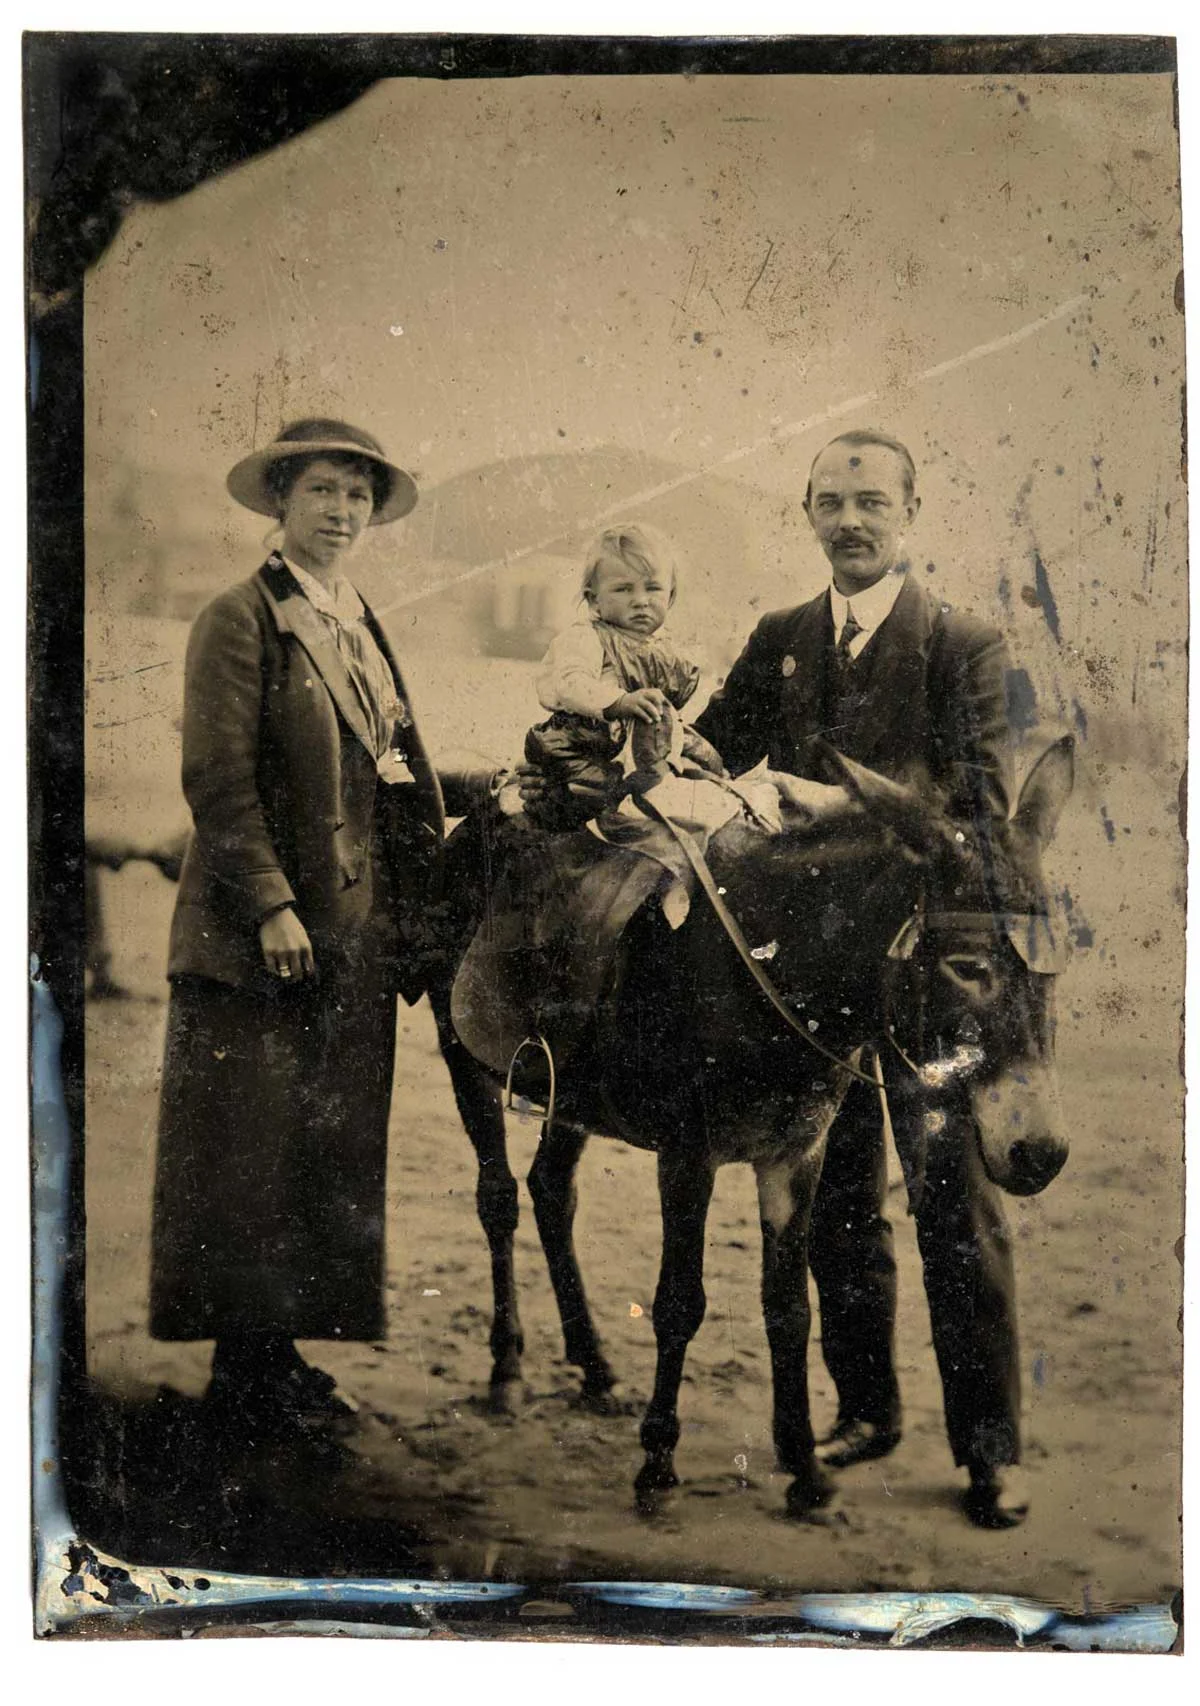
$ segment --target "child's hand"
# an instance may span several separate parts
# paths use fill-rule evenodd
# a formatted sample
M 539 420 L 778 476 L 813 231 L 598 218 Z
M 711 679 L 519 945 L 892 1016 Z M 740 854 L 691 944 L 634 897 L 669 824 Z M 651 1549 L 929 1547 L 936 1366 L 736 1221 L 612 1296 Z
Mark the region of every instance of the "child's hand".
M 643 688 L 622 694 L 606 711 L 607 716 L 618 719 L 632 719 L 650 724 L 658 722 L 670 709 L 668 700 L 661 690 L 653 688 Z

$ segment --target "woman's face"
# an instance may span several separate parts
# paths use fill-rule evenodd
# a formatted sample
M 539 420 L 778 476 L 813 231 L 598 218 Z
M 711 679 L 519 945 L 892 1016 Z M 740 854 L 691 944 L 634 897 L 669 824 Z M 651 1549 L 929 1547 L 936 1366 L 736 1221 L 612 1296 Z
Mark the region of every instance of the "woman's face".
M 280 519 L 284 537 L 283 553 L 304 569 L 319 574 L 329 572 L 354 545 L 373 512 L 372 482 L 364 471 L 352 465 L 320 457 L 305 465 L 283 502 Z

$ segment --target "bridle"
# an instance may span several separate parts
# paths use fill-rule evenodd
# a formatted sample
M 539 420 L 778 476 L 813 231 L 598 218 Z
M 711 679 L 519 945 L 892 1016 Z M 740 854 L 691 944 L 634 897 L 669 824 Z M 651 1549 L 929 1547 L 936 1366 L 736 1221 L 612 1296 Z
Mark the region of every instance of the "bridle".
M 918 906 L 901 927 L 889 948 L 887 958 L 893 964 L 907 963 L 914 957 L 920 944 L 939 933 L 961 930 L 981 930 L 997 936 L 1003 934 L 1007 914 L 992 911 L 942 910 L 927 911 Z M 922 1080 L 923 1073 L 897 1039 L 891 988 L 884 1001 L 883 1032 L 885 1040 L 913 1076 Z

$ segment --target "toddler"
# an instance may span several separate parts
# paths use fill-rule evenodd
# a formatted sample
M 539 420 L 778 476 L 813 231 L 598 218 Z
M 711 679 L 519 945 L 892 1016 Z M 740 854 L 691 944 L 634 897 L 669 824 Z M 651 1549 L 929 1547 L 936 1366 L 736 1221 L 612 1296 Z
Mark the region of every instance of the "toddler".
M 580 589 L 588 614 L 552 640 L 536 682 L 538 698 L 552 716 L 527 737 L 526 758 L 554 769 L 576 794 L 624 792 L 620 806 L 596 810 L 593 827 L 603 838 L 657 859 L 675 879 L 683 874 L 683 855 L 663 827 L 642 814 L 628 796 L 652 789 L 658 807 L 705 843 L 713 829 L 744 808 L 766 828 L 779 829 L 775 792 L 729 785 L 719 755 L 698 733 L 685 727 L 679 713 L 697 691 L 700 669 L 663 631 L 677 591 L 677 565 L 670 544 L 650 527 L 639 523 L 609 527 L 598 536 L 587 555 Z M 680 922 L 688 907 L 678 882 L 668 883 L 663 909 L 673 924 Z M 559 827 L 547 816 L 546 827 Z
M 677 712 L 695 695 L 700 670 L 662 631 L 676 594 L 676 563 L 668 542 L 645 525 L 626 524 L 602 531 L 587 555 L 581 588 L 588 614 L 556 637 L 548 649 L 536 684 L 539 700 L 551 712 L 550 727 L 578 733 L 580 756 L 596 753 L 597 725 L 607 725 L 608 743 L 614 758 L 624 750 L 628 736 L 635 785 L 649 787 L 666 776 L 668 760 L 680 761 L 685 755 L 720 774 L 723 766 L 712 748 L 697 735 L 686 735 Z

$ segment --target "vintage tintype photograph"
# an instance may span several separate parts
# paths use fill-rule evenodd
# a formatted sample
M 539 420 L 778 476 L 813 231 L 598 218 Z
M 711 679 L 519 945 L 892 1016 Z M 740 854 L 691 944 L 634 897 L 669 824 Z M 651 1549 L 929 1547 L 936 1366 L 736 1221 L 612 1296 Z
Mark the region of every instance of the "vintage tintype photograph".
M 925 1642 L 980 1628 L 1014 1644 L 1167 1652 L 1178 1640 L 1187 588 L 1182 257 L 1174 47 L 1150 38 L 730 43 L 36 36 L 25 46 L 32 335 L 34 952 L 39 1630 L 55 1636 L 421 1623 L 474 1632 Z

